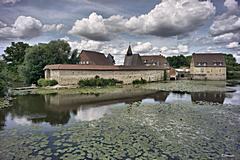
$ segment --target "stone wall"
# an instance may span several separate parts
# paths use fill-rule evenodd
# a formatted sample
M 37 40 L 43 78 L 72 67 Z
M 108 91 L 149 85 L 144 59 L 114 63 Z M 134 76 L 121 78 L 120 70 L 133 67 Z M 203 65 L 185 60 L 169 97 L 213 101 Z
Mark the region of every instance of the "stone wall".
M 191 71 L 190 69 L 192 79 L 201 80 L 226 80 L 226 67 L 192 67 L 191 65 Z
M 163 80 L 164 76 L 164 70 L 124 70 L 104 71 L 99 71 L 79 70 L 45 70 L 45 75 L 51 75 L 48 77 L 44 77 L 47 79 L 53 79 L 57 80 L 60 85 L 74 85 L 78 83 L 81 79 L 93 78 L 97 75 L 102 78 L 113 78 L 124 82 L 124 84 L 128 84 L 132 83 L 133 80 L 140 79 L 142 78 L 148 81 L 158 81 Z

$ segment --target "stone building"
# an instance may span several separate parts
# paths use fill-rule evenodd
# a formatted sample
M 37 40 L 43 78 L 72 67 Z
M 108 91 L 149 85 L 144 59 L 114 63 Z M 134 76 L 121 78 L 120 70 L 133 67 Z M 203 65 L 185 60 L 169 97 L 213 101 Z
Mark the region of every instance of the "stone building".
M 126 66 L 104 65 L 83 65 L 79 64 L 75 65 L 65 64 L 58 64 L 54 65 L 49 65 L 45 66 L 44 70 L 45 72 L 45 79 L 53 79 L 57 80 L 60 85 L 74 85 L 78 84 L 79 80 L 84 79 L 90 78 L 94 78 L 96 76 L 107 79 L 112 78 L 122 81 L 123 81 L 124 84 L 128 84 L 132 83 L 133 80 L 140 79 L 142 78 L 148 81 L 159 81 L 164 79 L 164 70 L 168 70 L 167 68 L 151 67 L 142 66 L 138 67 L 134 66 Z
M 127 52 L 125 58 L 124 65 L 114 65 L 115 62 L 113 56 L 109 54 L 107 57 L 103 54 L 98 52 L 90 51 L 83 50 L 80 55 L 80 64 L 73 65 L 67 64 L 46 65 L 44 69 L 45 71 L 45 79 L 53 79 L 57 80 L 60 85 L 73 85 L 78 83 L 82 79 L 93 78 L 96 76 L 107 79 L 112 78 L 122 81 L 126 84 L 132 83 L 133 80 L 140 79 L 144 79 L 148 81 L 159 81 L 164 79 L 164 74 L 166 70 L 167 74 L 169 72 L 169 68 L 165 58 L 161 56 L 157 58 L 155 56 L 151 57 L 144 56 L 143 59 L 155 59 L 156 65 L 145 65 L 141 58 L 140 54 L 133 54 L 130 45 Z
M 148 67 L 153 66 L 161 68 L 169 68 L 169 64 L 165 57 L 161 55 L 147 55 L 141 56 L 138 54 L 133 54 L 132 51 L 131 46 L 129 46 L 127 53 L 125 56 L 124 65 L 127 66 L 144 66 Z
M 192 60 L 190 66 L 190 71 L 191 79 L 198 80 L 226 80 L 226 66 L 225 61 L 224 54 L 218 53 L 197 53 L 199 54 L 194 53 L 192 56 Z

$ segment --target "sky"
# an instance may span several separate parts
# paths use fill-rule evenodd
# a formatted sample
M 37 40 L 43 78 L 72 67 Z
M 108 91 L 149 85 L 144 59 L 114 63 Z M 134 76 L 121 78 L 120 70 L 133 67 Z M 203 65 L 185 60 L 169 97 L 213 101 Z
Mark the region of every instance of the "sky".
M 11 42 L 23 41 L 32 45 L 40 43 L 46 43 L 52 40 L 60 39 L 68 41 L 72 49 L 77 49 L 80 51 L 84 49 L 98 51 L 106 54 L 110 53 L 115 57 L 117 64 L 122 64 L 129 44 L 131 45 L 134 53 L 138 53 L 142 55 L 158 54 L 162 54 L 166 56 L 182 55 L 189 55 L 193 53 L 215 52 L 228 53 L 232 53 L 240 64 L 240 0 L 118 0 L 120 1 L 112 0 L 0 0 L 0 54 L 3 54 L 6 47 L 10 46 Z

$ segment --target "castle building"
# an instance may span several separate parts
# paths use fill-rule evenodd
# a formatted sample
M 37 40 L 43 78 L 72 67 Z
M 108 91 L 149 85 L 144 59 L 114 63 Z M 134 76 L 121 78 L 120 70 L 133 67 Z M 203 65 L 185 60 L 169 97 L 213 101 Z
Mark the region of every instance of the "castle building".
M 163 61 L 156 63 L 160 65 L 146 65 L 142 60 L 140 54 L 133 54 L 130 45 L 127 52 L 125 58 L 124 65 L 114 65 L 115 62 L 113 56 L 109 54 L 107 57 L 102 53 L 92 51 L 88 51 L 84 50 L 80 53 L 80 64 L 62 64 L 48 65 L 44 67 L 45 75 L 45 79 L 53 79 L 57 80 L 60 85 L 74 85 L 78 84 L 79 80 L 91 78 L 98 76 L 102 78 L 111 79 L 113 78 L 121 81 L 125 84 L 129 84 L 133 81 L 137 79 L 144 79 L 148 81 L 159 81 L 164 79 L 164 73 L 169 70 L 168 65 L 164 65 L 165 61 Z
M 115 61 L 114 62 L 114 57 L 110 54 L 106 57 L 103 53 L 92 51 L 82 50 L 82 51 L 79 56 L 80 57 L 80 61 L 79 64 L 88 65 L 114 65 Z
M 191 79 L 196 80 L 226 80 L 226 66 L 225 61 L 224 54 L 218 53 L 194 53 L 192 56 L 192 58 L 190 66 L 190 71 Z
M 162 68 L 169 68 L 169 64 L 164 56 L 160 55 L 147 55 L 141 56 L 138 54 L 134 54 L 133 55 L 132 50 L 130 45 L 125 56 L 124 65 L 127 66 L 143 66 L 150 67 L 152 66 Z

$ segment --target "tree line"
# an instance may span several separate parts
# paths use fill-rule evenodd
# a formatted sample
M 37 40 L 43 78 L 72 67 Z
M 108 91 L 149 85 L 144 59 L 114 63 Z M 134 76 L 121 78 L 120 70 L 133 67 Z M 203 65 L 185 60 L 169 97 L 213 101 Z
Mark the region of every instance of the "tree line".
M 53 64 L 77 64 L 79 61 L 79 57 L 78 50 L 71 50 L 69 43 L 63 40 L 55 40 L 48 43 L 43 43 L 32 46 L 26 43 L 22 42 L 12 42 L 11 45 L 4 50 L 4 54 L 2 56 L 2 60 L 0 60 L 0 94 L 3 94 L 7 86 L 8 86 L 15 82 L 19 82 L 27 84 L 36 84 L 37 80 L 44 77 L 44 73 L 43 69 L 46 65 Z

